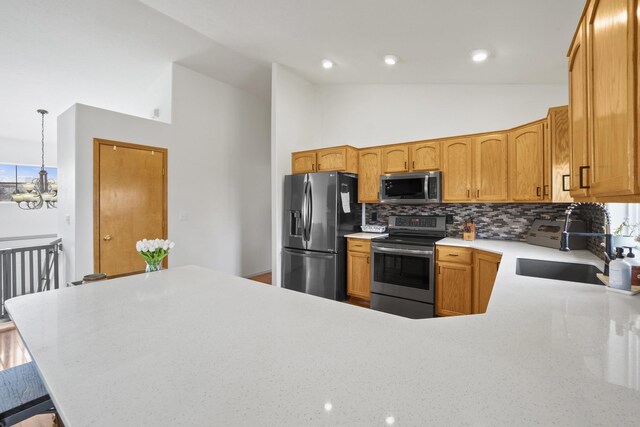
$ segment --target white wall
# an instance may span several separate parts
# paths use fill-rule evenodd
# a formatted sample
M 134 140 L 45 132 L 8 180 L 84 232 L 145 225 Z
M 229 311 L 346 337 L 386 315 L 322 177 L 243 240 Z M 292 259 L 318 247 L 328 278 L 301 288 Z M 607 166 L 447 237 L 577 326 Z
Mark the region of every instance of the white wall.
M 272 222 L 271 226 L 273 247 L 272 256 L 272 282 L 280 287 L 281 237 L 282 233 L 283 177 L 291 172 L 291 152 L 305 149 L 318 147 L 321 143 L 320 136 L 320 111 L 318 101 L 318 88 L 280 64 L 273 64 L 272 71 L 271 141 L 271 164 Z
M 57 234 L 56 214 L 56 209 L 48 209 L 44 207 L 37 210 L 21 210 L 16 203 L 0 203 L 0 239 L 28 236 Z M 37 141 L 18 141 L 0 138 L 0 163 L 12 163 L 39 166 L 41 161 L 41 143 Z M 57 145 L 49 143 L 45 143 L 45 165 L 50 166 L 57 166 Z M 39 121 L 34 113 L 34 136 L 39 135 Z M 44 120 L 54 120 L 49 117 Z
M 82 105 L 78 105 L 63 114 L 59 121 L 59 155 L 61 163 L 71 161 L 75 167 L 75 176 L 65 166 L 61 183 L 72 179 L 76 191 L 60 199 L 60 234 L 65 244 L 70 246 L 69 277 L 80 277 L 93 270 L 92 160 L 94 138 L 109 139 L 168 148 L 168 220 L 169 238 L 177 243 L 170 259 L 170 266 L 195 264 L 239 275 L 246 275 L 269 270 L 270 261 L 269 156 L 269 104 L 263 100 L 236 88 L 209 78 L 176 64 L 172 71 L 172 124 L 164 123 Z M 71 215 L 71 224 L 66 224 L 65 214 Z
M 272 238 L 273 242 L 272 263 L 274 283 L 280 284 L 280 266 L 283 176 L 291 172 L 290 156 L 292 151 L 343 145 L 362 147 L 506 129 L 545 117 L 549 107 L 567 104 L 567 85 L 394 85 L 370 84 L 314 85 L 280 64 L 273 64 L 272 77 Z
M 566 85 L 326 85 L 318 87 L 321 115 L 321 146 L 348 145 L 361 147 L 506 129 L 545 117 L 549 107 L 568 104 L 568 91 Z

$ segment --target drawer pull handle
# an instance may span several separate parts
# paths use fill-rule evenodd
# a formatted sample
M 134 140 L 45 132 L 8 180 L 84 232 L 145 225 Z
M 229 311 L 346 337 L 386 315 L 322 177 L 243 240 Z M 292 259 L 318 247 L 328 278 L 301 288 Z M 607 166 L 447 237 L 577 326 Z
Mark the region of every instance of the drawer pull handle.
M 456 257 L 460 255 L 458 254 L 448 254 L 448 256 Z
M 536 187 L 536 196 L 539 197 L 541 196 L 541 187 Z

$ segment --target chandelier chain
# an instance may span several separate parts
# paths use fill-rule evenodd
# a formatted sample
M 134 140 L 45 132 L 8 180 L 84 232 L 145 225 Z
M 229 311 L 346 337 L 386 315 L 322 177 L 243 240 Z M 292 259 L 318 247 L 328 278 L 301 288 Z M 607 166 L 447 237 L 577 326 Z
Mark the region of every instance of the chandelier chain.
M 45 165 L 44 154 L 44 117 L 45 113 L 41 113 L 41 139 L 42 158 L 41 163 L 42 161 L 42 168 L 43 170 Z

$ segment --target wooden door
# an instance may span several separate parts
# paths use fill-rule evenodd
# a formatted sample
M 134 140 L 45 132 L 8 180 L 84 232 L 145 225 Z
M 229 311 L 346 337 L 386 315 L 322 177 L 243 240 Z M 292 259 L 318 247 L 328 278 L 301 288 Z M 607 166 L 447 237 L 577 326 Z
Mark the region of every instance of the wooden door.
M 515 201 L 537 201 L 543 199 L 544 174 L 544 129 L 543 124 L 538 123 L 515 130 L 509 133 L 509 180 L 511 199 Z
M 635 106 L 636 52 L 634 26 L 636 11 L 633 6 L 636 1 L 622 0 L 600 0 L 594 1 L 588 13 L 587 41 L 588 53 L 587 57 L 589 104 L 588 124 L 590 147 L 589 191 L 592 196 L 606 196 L 627 195 L 636 193 L 636 169 L 635 118 L 634 110 Z
M 429 142 L 424 142 L 411 144 L 410 147 L 411 171 L 425 171 L 440 170 L 440 141 L 431 141 Z
M 347 295 L 367 300 L 370 300 L 370 271 L 371 267 L 370 262 L 370 254 L 352 251 L 349 251 L 347 263 L 348 267 L 347 272 Z
M 474 274 L 473 289 L 473 314 L 485 313 L 488 305 L 501 260 L 501 256 L 496 254 L 475 250 L 474 253 L 474 265 L 473 270 Z
M 344 171 L 346 168 L 347 157 L 345 148 L 341 147 L 342 148 L 330 148 L 317 151 L 316 158 L 317 156 L 317 172 L 334 171 Z
M 589 196 L 587 174 L 589 165 L 588 142 L 588 119 L 587 88 L 586 21 L 583 21 L 577 31 L 574 43 L 571 48 L 569 56 L 569 129 L 570 151 L 570 195 L 577 198 Z
M 312 173 L 316 171 L 316 151 L 307 151 L 305 152 L 298 152 L 292 153 L 292 174 Z
M 473 149 L 471 139 L 467 138 L 462 139 L 446 140 L 442 144 L 443 201 L 447 202 L 468 201 L 472 200 L 472 185 L 473 177 L 472 173 Z
M 436 314 L 440 316 L 463 315 L 472 313 L 472 267 L 468 265 L 452 263 L 439 262 L 438 267 L 436 295 Z
M 94 146 L 94 271 L 105 273 L 110 277 L 144 271 L 145 264 L 135 247 L 136 241 L 143 239 L 167 239 L 167 216 L 167 149 L 95 139 Z
M 569 126 L 569 118 L 568 107 L 564 106 L 551 109 L 548 116 L 547 125 L 548 144 L 550 147 L 550 171 L 548 171 L 549 176 L 550 190 L 549 185 L 545 184 L 545 188 L 544 195 L 554 202 L 561 203 L 569 203 L 573 201 L 570 192 L 570 149 Z
M 476 192 L 475 197 L 477 201 L 506 201 L 508 196 L 507 175 L 508 177 L 508 159 L 507 138 L 505 134 L 494 134 L 490 135 L 483 135 L 475 138 L 475 186 Z
M 379 202 L 380 183 L 380 176 L 382 173 L 382 150 L 378 148 L 372 148 L 359 151 L 358 195 L 359 203 L 375 203 Z
M 394 173 L 400 173 L 409 171 L 408 163 L 409 159 L 409 152 L 408 145 L 397 145 L 399 146 L 383 147 L 383 173 L 387 174 Z

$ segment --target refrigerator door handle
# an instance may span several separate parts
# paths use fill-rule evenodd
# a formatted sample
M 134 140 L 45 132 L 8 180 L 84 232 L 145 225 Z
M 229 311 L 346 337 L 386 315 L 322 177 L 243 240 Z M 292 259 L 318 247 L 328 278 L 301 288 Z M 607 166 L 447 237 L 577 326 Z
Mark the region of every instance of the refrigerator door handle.
M 307 226 L 308 207 L 307 204 L 307 190 L 308 182 L 305 176 L 302 206 L 302 238 L 303 242 L 308 240 L 306 232 Z
M 308 207 L 307 210 L 308 214 L 307 225 L 306 223 L 307 229 L 307 241 L 310 240 L 311 236 L 311 232 L 313 215 L 313 200 L 312 185 L 310 181 L 308 187 L 307 193 L 308 191 L 307 198 Z

